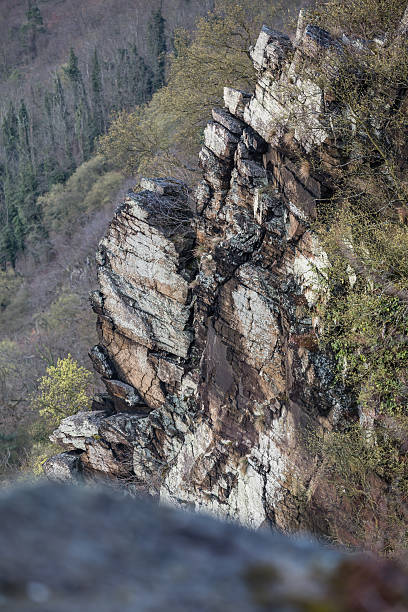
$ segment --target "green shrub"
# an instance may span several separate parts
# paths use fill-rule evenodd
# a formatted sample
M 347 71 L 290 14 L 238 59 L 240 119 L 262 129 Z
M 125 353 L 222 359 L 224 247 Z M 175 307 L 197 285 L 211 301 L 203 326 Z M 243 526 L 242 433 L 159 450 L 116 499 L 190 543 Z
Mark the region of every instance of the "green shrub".
M 118 190 L 123 179 L 119 172 L 112 170 L 112 166 L 105 161 L 101 156 L 96 156 L 79 166 L 75 172 L 65 184 L 57 184 L 52 187 L 49 192 L 39 199 L 39 204 L 42 208 L 45 225 L 48 230 L 54 232 L 69 231 L 82 215 L 103 207 L 110 203 Z
M 49 366 L 46 371 L 46 375 L 41 378 L 38 387 L 38 392 L 35 398 L 35 404 L 40 416 L 41 416 L 49 427 L 57 427 L 62 419 L 68 416 L 72 415 L 81 410 L 87 410 L 90 406 L 90 397 L 89 393 L 92 377 L 92 373 L 87 370 L 72 358 L 70 354 L 64 359 L 58 359 L 56 366 Z
M 315 11 L 312 13 L 315 20 L 321 25 L 332 31 L 362 37 L 368 39 L 394 32 L 406 7 L 406 0 L 327 0 L 323 3 L 319 2 Z
M 313 434 L 311 446 L 320 467 L 319 486 L 321 493 L 318 503 L 328 519 L 327 531 L 340 542 L 364 546 L 383 553 L 399 553 L 408 545 L 406 525 L 408 520 L 408 474 L 406 456 L 408 445 L 408 244 L 408 170 L 406 162 L 406 142 L 408 131 L 408 111 L 404 93 L 408 84 L 408 40 L 395 34 L 406 5 L 402 0 L 328 0 L 318 3 L 310 14 L 313 21 L 338 35 L 345 33 L 350 42 L 322 54 L 311 62 L 306 58 L 299 68 L 308 77 L 317 78 L 331 115 L 327 141 L 311 161 L 311 172 L 329 177 L 331 197 L 318 203 L 318 220 L 315 227 L 327 256 L 328 266 L 322 273 L 322 295 L 318 308 L 321 325 L 321 344 L 334 355 L 337 365 L 337 378 L 354 397 L 360 421 L 319 437 Z M 356 41 L 354 37 L 377 38 L 387 41 Z

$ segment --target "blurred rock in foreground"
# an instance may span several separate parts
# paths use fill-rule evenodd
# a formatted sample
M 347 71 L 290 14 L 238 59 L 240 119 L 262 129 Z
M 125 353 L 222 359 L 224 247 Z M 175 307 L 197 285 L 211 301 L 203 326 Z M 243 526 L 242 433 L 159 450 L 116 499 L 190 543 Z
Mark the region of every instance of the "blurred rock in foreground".
M 379 612 L 408 610 L 408 576 L 394 564 L 332 550 L 317 543 L 293 539 L 266 531 L 251 532 L 235 525 L 121 496 L 108 490 L 47 484 L 6 490 L 0 494 L 0 609 L 9 612 L 58 612 L 203 611 L 236 612 L 251 610 L 342 612 Z

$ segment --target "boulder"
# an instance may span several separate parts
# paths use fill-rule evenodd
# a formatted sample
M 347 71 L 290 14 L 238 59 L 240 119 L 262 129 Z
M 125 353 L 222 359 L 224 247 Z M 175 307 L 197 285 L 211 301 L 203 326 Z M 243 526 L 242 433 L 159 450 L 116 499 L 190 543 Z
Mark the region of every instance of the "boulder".
M 65 452 L 50 458 L 43 465 L 43 469 L 46 476 L 51 480 L 57 482 L 76 482 L 80 480 L 82 475 L 82 467 L 80 459 L 82 453 L 79 451 L 72 451 L 70 452 Z
M 408 610 L 407 572 L 391 562 L 381 561 L 362 555 L 351 555 L 303 538 L 294 539 L 264 530 L 255 533 L 231 524 L 122 496 L 119 492 L 99 487 L 86 488 L 42 484 L 0 491 L 0 609 L 9 612 L 148 612 L 171 609 L 180 612 L 261 612 L 267 610 L 294 612 L 313 610 L 345 612 Z
M 109 414 L 104 411 L 81 411 L 64 419 L 50 437 L 51 441 L 62 446 L 68 450 L 86 450 L 85 442 L 87 438 L 92 437 L 98 434 L 99 427 L 101 423 Z
M 224 102 L 225 106 L 231 114 L 242 120 L 244 119 L 244 110 L 246 105 L 251 98 L 251 94 L 243 91 L 228 87 L 224 87 Z

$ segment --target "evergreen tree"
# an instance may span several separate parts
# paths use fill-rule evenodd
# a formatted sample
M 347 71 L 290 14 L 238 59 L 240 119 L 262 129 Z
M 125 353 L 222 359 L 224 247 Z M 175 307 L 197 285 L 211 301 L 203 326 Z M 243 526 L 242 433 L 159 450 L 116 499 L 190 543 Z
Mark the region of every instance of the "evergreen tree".
M 102 75 L 97 50 L 95 49 L 92 60 L 91 77 L 92 106 L 93 114 L 93 134 L 92 132 L 93 139 L 105 132 L 105 115 L 103 98 Z
M 24 100 L 22 98 L 18 115 L 19 139 L 19 145 L 20 157 L 25 158 L 30 158 L 31 154 L 29 116 Z
M 18 119 L 13 104 L 11 103 L 2 123 L 2 137 L 5 153 L 6 169 L 6 173 L 9 173 L 15 169 L 18 159 Z
M 44 97 L 44 106 L 46 114 L 51 147 L 52 152 L 55 154 L 56 148 L 55 131 L 54 127 L 53 114 L 53 110 L 54 104 L 53 95 L 47 91 Z
M 80 71 L 78 62 L 78 58 L 75 53 L 73 48 L 71 46 L 69 59 L 68 64 L 64 67 L 64 71 L 67 76 L 75 89 L 78 90 L 80 86 L 82 80 L 82 76 Z
M 0 266 L 14 265 L 19 252 L 35 243 L 44 236 L 45 230 L 41 210 L 37 203 L 39 197 L 57 182 L 64 182 L 84 160 L 89 159 L 94 147 L 95 139 L 106 132 L 109 112 L 129 110 L 150 101 L 153 91 L 154 73 L 139 54 L 135 44 L 130 44 L 116 51 L 115 57 L 102 62 L 96 48 L 89 58 L 89 69 L 82 74 L 79 59 L 72 48 L 67 63 L 56 73 L 53 90 L 43 92 L 40 100 L 40 91 L 32 88 L 26 99 L 16 109 L 12 103 L 2 117 L 0 127 Z M 164 49 L 164 21 L 159 10 L 154 20 L 156 35 L 155 57 L 164 79 L 164 56 L 158 49 Z M 30 19 L 40 27 L 42 20 L 33 1 L 30 5 Z
M 42 15 L 40 10 L 34 0 L 28 0 L 28 5 L 26 13 L 26 22 L 23 26 L 23 31 L 27 32 L 28 36 L 28 47 L 31 59 L 35 59 L 37 55 L 37 44 L 38 34 L 45 32 Z
M 152 81 L 152 86 L 154 91 L 160 88 L 164 84 L 165 78 L 165 56 L 167 48 L 166 46 L 165 27 L 165 21 L 162 15 L 161 7 L 153 12 L 149 21 L 148 28 L 148 45 L 152 63 L 153 76 Z
M 64 67 L 64 71 L 68 78 L 72 87 L 74 104 L 74 124 L 76 139 L 80 154 L 80 158 L 82 162 L 87 160 L 90 156 L 92 145 L 92 123 L 90 115 L 90 110 L 87 95 L 78 62 L 78 58 L 71 47 L 68 65 Z
M 15 191 L 15 175 L 18 167 L 19 151 L 19 131 L 18 118 L 13 104 L 10 104 L 9 108 L 3 119 L 2 126 L 2 138 L 5 155 L 5 165 L 2 179 L 3 187 L 3 202 L 1 236 L 1 242 L 3 251 L 2 256 L 2 267 L 9 261 L 14 266 L 17 252 L 19 248 L 19 241 L 16 236 L 16 232 L 19 228 L 16 220 L 17 214 Z M 17 233 L 21 235 L 20 230 Z
M 133 105 L 138 105 L 143 104 L 150 100 L 153 92 L 153 74 L 151 69 L 146 64 L 143 58 L 139 54 L 136 45 L 132 45 L 133 69 L 129 82 L 131 87 Z

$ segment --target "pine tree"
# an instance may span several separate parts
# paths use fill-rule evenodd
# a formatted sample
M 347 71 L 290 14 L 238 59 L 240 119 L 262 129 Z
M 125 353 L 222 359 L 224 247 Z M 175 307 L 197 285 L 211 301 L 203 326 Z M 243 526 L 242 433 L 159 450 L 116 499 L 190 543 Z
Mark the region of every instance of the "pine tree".
M 167 50 L 165 32 L 165 21 L 162 15 L 161 7 L 153 12 L 149 21 L 148 28 L 148 45 L 152 63 L 153 76 L 152 85 L 154 91 L 160 88 L 164 84 L 165 78 L 165 55 Z
M 55 155 L 56 149 L 55 131 L 54 127 L 53 114 L 54 101 L 53 96 L 48 90 L 44 96 L 44 106 L 46 114 L 47 120 L 48 126 L 47 124 L 49 134 L 52 153 Z
M 74 126 L 77 144 L 79 148 L 81 162 L 86 161 L 90 155 L 92 147 L 92 124 L 89 105 L 87 95 L 78 62 L 78 58 L 71 47 L 68 64 L 64 67 L 64 71 L 68 78 L 72 87 L 74 103 Z
M 11 103 L 2 123 L 2 137 L 5 153 L 6 169 L 6 173 L 9 173 L 15 170 L 18 159 L 18 118 L 13 104 Z
M 149 101 L 153 92 L 153 74 L 151 69 L 146 64 L 143 58 L 139 54 L 136 45 L 132 45 L 132 50 L 133 60 L 132 62 L 133 68 L 129 83 L 131 87 L 132 105 L 138 105 L 143 104 Z
M 30 131 L 30 121 L 26 105 L 22 98 L 18 115 L 18 120 L 19 134 L 18 138 L 19 142 L 20 157 L 29 159 L 31 156 Z
M 3 119 L 2 126 L 2 138 L 5 154 L 5 164 L 2 183 L 3 183 L 3 203 L 1 235 L 2 257 L 2 264 L 3 268 L 9 262 L 14 266 L 21 236 L 19 225 L 16 220 L 17 212 L 15 188 L 19 157 L 19 130 L 18 117 L 15 111 L 14 105 L 10 104 L 9 108 Z M 16 231 L 19 236 L 16 236 Z
M 73 48 L 71 46 L 70 50 L 70 54 L 68 63 L 63 69 L 65 73 L 69 79 L 75 89 L 79 89 L 82 80 L 82 76 L 80 71 L 78 62 L 78 58 L 75 53 Z
M 95 49 L 92 60 L 91 77 L 92 104 L 93 116 L 93 134 L 92 132 L 93 139 L 105 132 L 105 114 L 103 98 L 102 75 L 97 50 Z
M 28 33 L 28 46 L 31 59 L 35 59 L 37 55 L 37 44 L 38 34 L 45 32 L 45 30 L 42 15 L 40 10 L 36 3 L 32 0 L 28 0 L 28 5 L 26 13 L 26 18 L 27 20 L 22 29 Z

